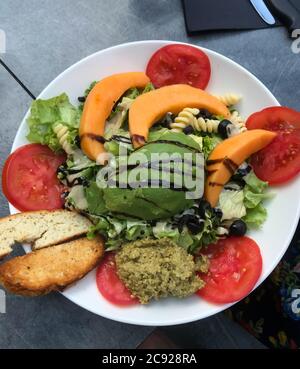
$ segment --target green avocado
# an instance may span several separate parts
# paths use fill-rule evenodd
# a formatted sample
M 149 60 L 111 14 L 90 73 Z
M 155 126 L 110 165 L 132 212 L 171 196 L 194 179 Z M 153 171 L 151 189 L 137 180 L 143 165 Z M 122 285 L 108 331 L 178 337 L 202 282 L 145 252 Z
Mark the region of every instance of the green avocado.
M 156 132 L 149 136 L 149 141 L 142 147 L 129 154 L 128 159 L 128 171 L 122 171 L 120 162 L 115 174 L 109 178 L 115 181 L 117 188 L 110 187 L 103 189 L 103 197 L 107 210 L 119 216 L 130 217 L 147 220 L 154 220 L 172 217 L 173 216 L 192 206 L 193 200 L 185 198 L 187 189 L 182 186 L 182 168 L 180 169 L 176 160 L 182 160 L 185 154 L 189 154 L 185 175 L 195 180 L 196 153 L 199 155 L 200 147 L 196 141 L 182 133 L 178 133 L 168 131 Z M 139 181 L 142 185 L 138 188 L 126 188 L 126 183 L 130 183 L 131 187 Z M 204 171 L 203 167 L 198 180 L 204 182 Z M 168 159 L 171 154 L 173 154 L 175 163 Z M 152 181 L 152 186 L 149 188 L 149 177 Z M 161 187 L 169 183 L 171 188 Z M 123 185 L 124 188 L 119 188 Z
M 154 131 L 150 132 L 148 140 L 148 142 L 163 140 L 176 142 L 180 142 L 180 143 L 196 150 L 200 152 L 201 148 L 197 142 L 191 137 L 181 132 L 173 132 L 167 129 L 161 129 L 163 130 Z
M 104 198 L 107 208 L 113 213 L 120 217 L 135 218 L 143 220 L 155 220 L 164 218 L 168 218 L 182 211 L 187 208 L 192 206 L 193 202 L 194 201 L 185 199 L 185 192 L 179 192 L 164 188 L 138 188 L 133 190 L 131 189 L 108 188 L 104 190 Z
M 186 191 L 193 191 L 182 186 L 182 170 L 176 160 L 182 160 L 185 154 L 189 154 L 188 161 L 188 165 L 185 167 L 184 176 L 192 180 L 200 181 L 203 190 L 204 178 L 204 161 L 198 143 L 190 137 L 182 133 L 176 133 L 168 131 L 156 132 L 149 136 L 149 141 L 142 147 L 134 151 L 127 156 L 128 164 L 128 171 L 122 170 L 121 163 L 119 162 L 115 173 L 110 176 L 109 180 L 117 185 L 104 188 L 102 193 L 106 208 L 110 212 L 120 217 L 134 218 L 146 220 L 154 220 L 172 217 L 173 216 L 192 206 L 194 200 L 186 198 Z M 202 157 L 200 172 L 197 172 L 198 177 L 195 177 L 196 169 L 196 154 Z M 168 159 L 170 154 L 174 154 L 175 163 Z M 140 183 L 140 187 L 136 187 L 136 183 Z M 152 185 L 148 182 L 152 179 Z M 166 189 L 166 183 L 170 185 Z M 156 157 L 153 158 L 154 153 Z

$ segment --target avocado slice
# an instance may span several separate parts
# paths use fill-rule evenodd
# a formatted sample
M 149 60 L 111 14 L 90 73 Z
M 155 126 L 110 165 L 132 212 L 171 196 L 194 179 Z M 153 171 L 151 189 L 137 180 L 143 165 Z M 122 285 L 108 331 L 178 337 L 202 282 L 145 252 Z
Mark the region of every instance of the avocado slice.
M 108 188 L 104 190 L 104 198 L 107 209 L 121 217 L 131 217 L 146 220 L 154 220 L 168 218 L 182 211 L 187 208 L 192 206 L 193 200 L 185 200 L 185 192 L 174 191 L 166 188 L 140 188 L 132 190 L 130 189 Z M 160 201 L 163 197 L 164 201 Z
M 182 178 L 182 169 L 176 162 L 176 160 L 182 160 L 185 154 L 189 154 L 188 163 L 183 174 L 195 180 L 196 164 L 196 155 L 201 155 L 199 144 L 191 138 L 182 133 L 176 133 L 168 131 L 156 132 L 150 133 L 150 139 L 147 144 L 131 153 L 128 157 L 128 164 L 127 171 L 122 171 L 122 167 L 117 167 L 116 173 L 110 175 L 110 180 L 116 182 L 116 187 L 103 188 L 103 198 L 105 202 L 106 209 L 111 212 L 123 217 L 131 217 L 146 220 L 154 220 L 172 217 L 173 216 L 192 206 L 193 200 L 186 198 L 186 192 L 193 190 L 184 188 L 181 184 Z M 204 160 L 202 155 L 202 167 L 200 168 L 200 175 L 198 179 L 204 186 Z M 171 154 L 175 155 L 175 163 L 168 159 Z M 157 154 L 157 161 L 153 158 L 152 154 Z M 166 154 L 166 161 L 163 160 L 163 154 Z M 139 182 L 139 187 L 133 186 Z M 151 187 L 149 182 L 150 178 L 152 180 Z M 170 174 L 169 167 L 173 168 Z M 166 186 L 169 182 L 170 186 Z

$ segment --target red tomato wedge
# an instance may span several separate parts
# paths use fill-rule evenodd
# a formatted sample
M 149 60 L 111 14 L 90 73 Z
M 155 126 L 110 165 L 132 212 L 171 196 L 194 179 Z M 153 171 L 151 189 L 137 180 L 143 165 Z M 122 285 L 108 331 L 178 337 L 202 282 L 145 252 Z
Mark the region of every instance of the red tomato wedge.
M 98 289 L 105 299 L 116 305 L 123 306 L 131 305 L 139 303 L 138 299 L 132 296 L 132 294 L 121 280 L 117 274 L 115 260 L 115 253 L 107 253 L 99 266 L 97 270 L 96 279 Z
M 2 176 L 2 186 L 3 192 L 10 203 L 20 211 L 47 210 L 58 209 L 63 206 L 63 200 L 61 195 L 64 187 L 58 181 L 56 173 L 57 169 L 66 159 L 65 154 L 57 155 L 46 146 L 38 144 L 29 144 L 19 148 L 8 157 L 4 165 Z
M 262 180 L 267 181 L 271 185 L 281 184 L 294 178 L 300 171 L 300 113 L 292 109 L 284 107 L 274 107 L 265 109 L 250 116 L 246 123 L 247 129 L 264 129 L 277 132 L 277 137 L 264 149 L 253 155 L 250 162 L 256 175 Z
M 163 47 L 156 51 L 150 59 L 146 69 L 146 73 L 156 88 L 168 85 L 177 84 L 187 84 L 197 88 L 205 89 L 210 79 L 211 73 L 211 68 L 209 58 L 204 52 L 197 48 L 191 46 L 178 44 L 171 44 Z
M 201 273 L 199 275 L 207 284 L 196 293 L 207 301 L 220 304 L 227 303 L 231 303 L 240 300 L 249 294 L 255 285 L 261 274 L 262 268 L 262 257 L 258 245 L 251 239 L 247 237 L 231 237 L 220 240 L 215 244 L 208 246 L 203 253 L 209 257 L 210 261 L 209 271 L 207 274 Z

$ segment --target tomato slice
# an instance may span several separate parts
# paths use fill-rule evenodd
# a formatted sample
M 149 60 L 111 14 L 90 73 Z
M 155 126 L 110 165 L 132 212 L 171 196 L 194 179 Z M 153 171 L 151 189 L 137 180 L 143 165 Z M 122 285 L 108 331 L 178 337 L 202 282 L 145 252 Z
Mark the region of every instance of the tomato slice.
M 258 280 L 262 270 L 262 259 L 258 245 L 251 239 L 247 237 L 231 237 L 219 240 L 216 244 L 208 246 L 203 253 L 209 257 L 210 261 L 209 271 L 207 274 L 201 273 L 198 275 L 205 281 L 206 285 L 196 293 L 207 301 L 220 304 L 227 303 L 231 303 L 240 300 L 249 294 Z
M 300 113 L 292 109 L 284 107 L 273 107 L 265 109 L 250 116 L 246 123 L 247 129 L 264 129 L 277 132 L 277 137 L 265 148 L 252 156 L 250 162 L 256 175 L 262 180 L 269 182 L 270 185 L 280 184 L 288 181 L 295 177 L 300 171 Z
M 138 299 L 133 296 L 129 290 L 121 280 L 117 274 L 116 268 L 115 257 L 115 253 L 107 253 L 99 266 L 97 270 L 96 276 L 96 280 L 98 289 L 103 296 L 110 302 L 116 305 L 123 306 L 131 305 L 139 303 Z
M 204 52 L 197 48 L 191 46 L 178 44 L 173 44 L 162 47 L 153 54 L 149 61 L 146 69 L 146 73 L 149 77 L 156 88 L 173 84 L 188 84 L 194 87 L 205 89 L 210 79 L 211 73 L 211 68 L 209 58 Z
M 19 148 L 6 159 L 2 174 L 2 186 L 3 192 L 10 203 L 20 211 L 49 210 L 62 208 L 63 204 L 63 200 L 61 195 L 64 187 L 58 181 L 56 173 L 57 169 L 66 159 L 65 154 L 57 155 L 46 146 L 38 144 L 29 144 Z

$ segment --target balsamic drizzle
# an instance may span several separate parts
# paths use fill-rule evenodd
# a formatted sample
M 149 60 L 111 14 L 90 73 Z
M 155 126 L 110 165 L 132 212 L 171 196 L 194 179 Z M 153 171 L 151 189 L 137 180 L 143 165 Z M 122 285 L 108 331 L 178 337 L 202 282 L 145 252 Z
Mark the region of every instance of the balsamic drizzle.
M 230 173 L 232 175 L 235 173 L 238 168 L 238 165 L 233 161 L 229 158 L 226 157 L 221 159 L 207 160 L 206 165 L 207 163 L 207 167 L 219 163 L 223 163 L 226 168 Z M 214 173 L 217 170 L 207 170 L 207 174 L 208 176 Z

